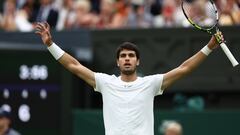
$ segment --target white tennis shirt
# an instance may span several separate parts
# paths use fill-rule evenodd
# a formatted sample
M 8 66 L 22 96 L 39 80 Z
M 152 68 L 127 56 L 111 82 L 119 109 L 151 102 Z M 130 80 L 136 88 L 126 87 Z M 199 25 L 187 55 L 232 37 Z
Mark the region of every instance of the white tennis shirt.
M 135 81 L 131 82 L 125 82 L 120 79 L 121 78 L 114 75 L 109 75 L 101 73 L 95 73 L 95 77 L 96 85 L 95 91 L 99 91 L 102 95 L 103 101 L 103 112 L 105 131 L 105 135 L 154 135 L 154 123 L 153 106 L 154 96 L 163 94 L 163 91 L 161 89 L 163 78 L 162 74 L 153 75 L 144 77 L 138 77 Z

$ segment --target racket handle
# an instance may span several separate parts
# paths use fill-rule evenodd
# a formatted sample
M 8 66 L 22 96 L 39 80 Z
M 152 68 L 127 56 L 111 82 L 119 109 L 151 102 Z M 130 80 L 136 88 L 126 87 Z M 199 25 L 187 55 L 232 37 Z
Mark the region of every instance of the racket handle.
M 238 62 L 228 48 L 224 42 L 220 44 L 221 47 L 226 55 L 232 64 L 234 68 L 236 66 L 239 64 Z

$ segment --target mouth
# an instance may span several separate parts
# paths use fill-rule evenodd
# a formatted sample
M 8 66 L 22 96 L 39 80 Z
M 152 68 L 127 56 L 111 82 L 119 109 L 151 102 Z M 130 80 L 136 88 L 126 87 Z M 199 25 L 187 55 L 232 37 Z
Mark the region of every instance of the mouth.
M 131 66 L 131 64 L 129 63 L 125 63 L 124 66 L 127 67 Z

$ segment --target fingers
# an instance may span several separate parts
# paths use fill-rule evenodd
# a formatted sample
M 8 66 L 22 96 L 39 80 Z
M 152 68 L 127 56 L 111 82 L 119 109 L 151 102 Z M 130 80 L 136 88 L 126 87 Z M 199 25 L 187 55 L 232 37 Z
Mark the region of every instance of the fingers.
M 41 36 L 42 35 L 48 33 L 49 33 L 50 29 L 50 27 L 48 23 L 46 22 L 41 23 L 43 22 L 37 22 L 35 26 L 35 33 Z
M 46 22 L 44 22 L 45 28 L 49 30 L 50 28 L 49 24 Z
M 35 31 L 35 34 L 37 34 L 41 36 L 42 35 L 41 32 L 37 31 Z
M 215 36 L 215 37 L 218 43 L 220 43 L 224 42 L 224 38 L 222 33 L 223 32 L 219 31 L 213 35 Z
M 35 27 L 35 33 L 40 34 L 43 32 L 44 28 L 41 24 L 41 23 L 38 22 Z
M 36 26 L 36 28 L 43 30 L 45 29 L 45 25 L 42 23 L 38 22 Z
M 50 27 L 48 23 L 46 22 L 43 23 L 39 22 L 38 22 L 35 27 L 36 29 L 41 30 L 49 29 Z

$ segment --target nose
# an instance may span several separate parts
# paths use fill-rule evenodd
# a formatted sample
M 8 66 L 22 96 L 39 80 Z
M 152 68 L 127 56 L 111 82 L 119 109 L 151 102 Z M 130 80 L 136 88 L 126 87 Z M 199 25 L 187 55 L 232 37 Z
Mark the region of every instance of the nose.
M 129 61 L 130 57 L 128 56 L 126 56 L 125 59 L 125 61 Z

